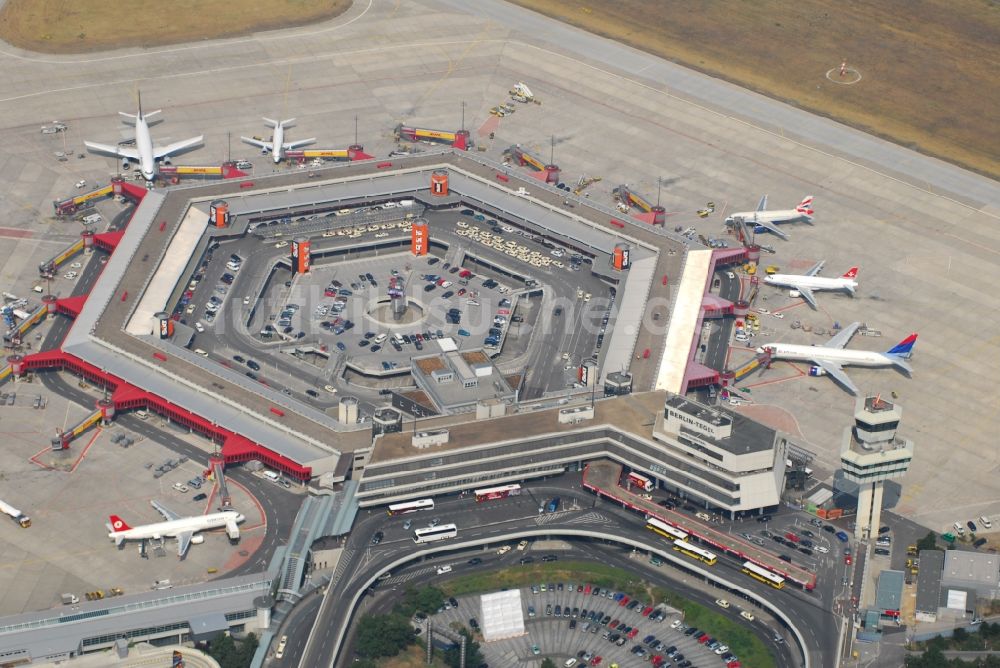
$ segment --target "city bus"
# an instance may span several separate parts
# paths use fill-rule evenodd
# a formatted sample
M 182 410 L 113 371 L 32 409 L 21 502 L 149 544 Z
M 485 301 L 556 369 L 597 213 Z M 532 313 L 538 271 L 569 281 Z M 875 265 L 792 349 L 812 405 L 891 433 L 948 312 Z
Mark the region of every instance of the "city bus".
M 743 565 L 741 572 L 759 581 L 768 584 L 777 589 L 783 589 L 785 579 L 769 570 L 747 560 Z
M 648 517 L 646 521 L 646 528 L 670 540 L 684 540 L 688 537 L 687 533 L 660 520 L 654 517 Z
M 457 526 L 454 524 L 445 524 L 434 527 L 419 528 L 414 531 L 414 543 L 418 544 L 453 538 L 457 536 Z
M 501 486 L 476 490 L 474 492 L 477 502 L 507 498 L 509 496 L 513 496 L 520 495 L 522 487 L 518 484 L 509 484 Z
M 629 485 L 639 488 L 645 492 L 651 492 L 654 488 L 654 483 L 647 477 L 631 471 L 627 476 L 626 480 Z
M 388 506 L 388 515 L 391 516 L 425 510 L 433 510 L 435 506 L 433 499 L 421 499 L 413 501 L 394 504 Z
M 705 563 L 710 566 L 716 564 L 717 558 L 715 554 L 704 549 L 691 544 L 683 540 L 674 540 L 674 550 L 678 551 L 687 556 Z

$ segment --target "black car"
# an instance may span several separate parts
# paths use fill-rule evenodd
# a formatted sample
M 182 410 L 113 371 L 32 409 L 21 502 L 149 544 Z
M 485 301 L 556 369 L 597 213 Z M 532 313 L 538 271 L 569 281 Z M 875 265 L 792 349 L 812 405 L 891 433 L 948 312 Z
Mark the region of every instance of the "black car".
M 366 347 L 370 345 L 370 340 L 368 339 L 363 339 L 358 342 L 359 347 Z
M 372 545 L 378 545 L 382 540 L 384 536 L 383 532 L 380 531 L 375 533 L 372 537 L 371 542 Z
M 689 627 L 684 633 L 684 635 L 689 636 L 691 636 L 700 631 L 698 629 L 694 627 Z
M 768 515 L 764 514 L 766 515 L 761 515 L 756 518 L 757 521 L 762 523 L 765 522 L 771 521 L 773 519 L 771 515 Z
M 240 355 L 233 355 L 233 360 L 239 363 L 244 363 L 246 362 L 245 358 Z
M 317 391 L 312 389 L 306 389 L 306 394 L 312 397 L 317 398 L 318 398 L 319 395 Z
M 804 554 L 808 556 L 812 556 L 813 552 L 810 548 L 806 547 L 798 547 L 799 551 Z
M 449 273 L 453 274 L 457 273 L 460 269 L 460 267 L 456 266 L 449 268 Z
M 792 561 L 791 557 L 787 555 L 781 554 L 783 555 L 779 555 L 779 559 L 780 559 L 789 563 L 793 562 Z
M 977 527 L 975 523 L 973 521 L 969 520 L 966 524 L 970 531 L 974 533 L 977 531 Z
M 553 562 L 559 559 L 557 555 L 545 555 L 540 559 L 544 562 Z
M 196 502 L 201 501 L 207 498 L 207 495 L 204 493 L 200 493 L 192 497 L 192 500 Z M 984 539 L 980 539 L 984 541 L 986 540 Z
M 458 600 L 453 597 L 449 597 L 448 601 L 452 607 L 458 607 Z
M 834 526 L 830 525 L 827 524 L 822 527 L 822 530 L 829 533 L 836 533 L 836 529 Z
M 973 543 L 973 547 L 977 549 L 981 547 L 988 542 L 986 538 L 979 538 Z
M 879 536 L 890 532 L 891 528 L 887 526 L 883 526 L 879 528 L 878 532 Z
M 877 548 L 873 551 L 876 555 L 885 556 L 890 556 L 890 550 L 883 548 Z
M 482 563 L 482 559 L 478 557 L 474 557 L 468 561 L 468 565 L 474 566 L 478 565 Z
M 246 361 L 246 365 L 251 369 L 255 371 L 259 371 L 261 367 L 260 366 L 257 362 L 251 359 L 250 359 Z
M 381 345 L 376 344 L 371 346 L 370 349 L 371 352 L 377 352 L 381 350 Z
M 253 380 L 257 380 L 258 376 L 253 372 L 252 371 L 248 371 L 245 375 Z
M 440 258 L 433 257 L 428 260 L 428 266 L 432 266 L 440 262 Z
M 224 274 L 223 274 L 220 280 L 224 283 L 228 284 L 232 284 L 235 278 L 232 274 L 226 273 Z
M 433 291 L 437 286 L 433 283 L 429 283 L 431 284 L 427 284 L 424 288 L 424 291 L 427 292 Z
M 479 624 L 476 618 L 470 618 L 469 621 L 469 626 L 474 630 L 478 630 L 479 628 Z
M 452 297 L 454 294 L 454 292 L 450 290 L 444 293 L 443 292 L 442 298 L 446 299 Z
M 562 307 L 556 307 L 553 312 L 553 317 L 558 317 L 562 315 L 563 311 Z
M 528 557 L 522 557 L 519 561 L 520 564 L 523 565 L 529 564 L 534 562 L 534 558 L 530 556 L 526 556 Z
M 571 630 L 575 630 L 577 626 L 577 621 L 574 619 L 570 619 L 569 624 L 569 629 Z

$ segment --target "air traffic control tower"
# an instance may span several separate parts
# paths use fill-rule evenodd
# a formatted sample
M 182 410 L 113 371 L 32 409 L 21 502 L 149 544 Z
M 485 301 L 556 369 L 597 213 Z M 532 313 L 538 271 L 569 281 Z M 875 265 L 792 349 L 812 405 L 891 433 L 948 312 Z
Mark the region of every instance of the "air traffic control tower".
M 866 540 L 878 532 L 883 498 L 883 486 L 885 481 L 902 477 L 908 470 L 913 454 L 913 442 L 895 435 L 903 412 L 901 407 L 877 396 L 859 399 L 856 404 L 854 425 L 845 429 L 841 455 L 841 466 L 846 479 L 859 485 L 855 539 Z

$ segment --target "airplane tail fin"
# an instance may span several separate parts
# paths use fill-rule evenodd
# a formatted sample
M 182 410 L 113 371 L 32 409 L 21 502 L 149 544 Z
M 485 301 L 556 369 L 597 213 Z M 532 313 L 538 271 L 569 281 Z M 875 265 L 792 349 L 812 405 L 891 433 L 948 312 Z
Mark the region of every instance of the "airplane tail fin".
M 116 532 L 121 531 L 126 531 L 132 528 L 129 525 L 117 515 L 111 515 L 110 518 L 112 530 Z
M 898 344 L 885 353 L 888 355 L 900 358 L 908 359 L 911 355 L 918 336 L 917 333 L 912 333 Z
M 859 269 L 859 267 L 856 266 L 852 267 L 840 277 L 843 278 L 853 279 L 857 277 Z
M 812 205 L 814 199 L 815 198 L 811 195 L 803 199 L 796 208 L 796 212 L 808 215 L 812 215 L 814 212 Z
M 267 127 L 275 128 L 279 126 L 279 121 L 264 117 L 262 119 L 265 123 Z

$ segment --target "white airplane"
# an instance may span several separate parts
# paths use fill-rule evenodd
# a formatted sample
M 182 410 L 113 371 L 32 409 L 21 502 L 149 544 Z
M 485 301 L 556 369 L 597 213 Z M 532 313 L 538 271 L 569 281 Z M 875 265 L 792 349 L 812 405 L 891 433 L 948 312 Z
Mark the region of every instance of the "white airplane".
M 775 274 L 766 276 L 764 280 L 765 284 L 780 287 L 786 287 L 790 289 L 790 296 L 795 297 L 801 296 L 814 310 L 818 307 L 813 292 L 815 290 L 844 290 L 854 296 L 858 283 L 854 280 L 858 273 L 858 267 L 852 267 L 839 278 L 827 278 L 817 276 L 826 261 L 821 261 L 803 275 L 797 275 Z
M 313 138 L 289 142 L 284 142 L 284 131 L 287 127 L 291 127 L 295 120 L 295 118 L 279 121 L 263 118 L 267 126 L 274 129 L 271 140 L 265 141 L 250 137 L 241 137 L 241 141 L 260 147 L 265 156 L 269 151 L 275 164 L 279 164 L 284 157 L 286 151 L 310 144 L 317 141 Z
M 131 527 L 117 515 L 110 515 L 109 536 L 118 545 L 127 540 L 161 539 L 167 537 L 177 538 L 178 544 L 178 556 L 183 558 L 190 544 L 200 544 L 204 542 L 204 536 L 194 535 L 198 532 L 224 527 L 230 539 L 235 540 L 239 538 L 239 529 L 237 525 L 245 520 L 244 515 L 235 511 L 226 511 L 191 517 L 182 517 L 152 499 L 151 505 L 164 516 L 166 521 Z
M 869 367 L 878 367 L 893 366 L 903 371 L 908 375 L 912 373 L 912 369 L 906 360 L 910 359 L 917 337 L 916 333 L 911 334 L 887 352 L 845 350 L 844 348 L 861 323 L 855 322 L 830 339 L 825 346 L 776 343 L 765 344 L 757 349 L 758 353 L 770 352 L 772 358 L 796 361 L 810 362 L 814 365 L 810 370 L 810 375 L 818 376 L 829 375 L 853 395 L 858 395 L 858 389 L 843 370 L 843 366 L 847 365 Z
M 761 199 L 756 210 L 751 212 L 736 212 L 727 217 L 725 223 L 732 226 L 736 218 L 742 218 L 747 225 L 753 225 L 756 233 L 768 231 L 787 241 L 788 236 L 776 227 L 780 224 L 795 222 L 812 222 L 814 212 L 811 207 L 814 199 L 811 195 L 803 199 L 795 209 L 788 210 L 766 211 L 767 197 L 766 193 Z
M 157 172 L 157 165 L 160 160 L 168 162 L 171 155 L 199 145 L 203 142 L 203 135 L 173 143 L 163 147 L 154 147 L 149 129 L 148 120 L 154 116 L 160 114 L 162 110 L 157 110 L 143 114 L 141 106 L 141 93 L 138 102 L 138 111 L 135 115 L 122 112 L 118 113 L 135 124 L 135 147 L 113 146 L 85 141 L 86 147 L 93 151 L 113 155 L 122 158 L 123 169 L 128 170 L 131 162 L 138 162 L 139 170 L 148 182 L 153 182 Z

